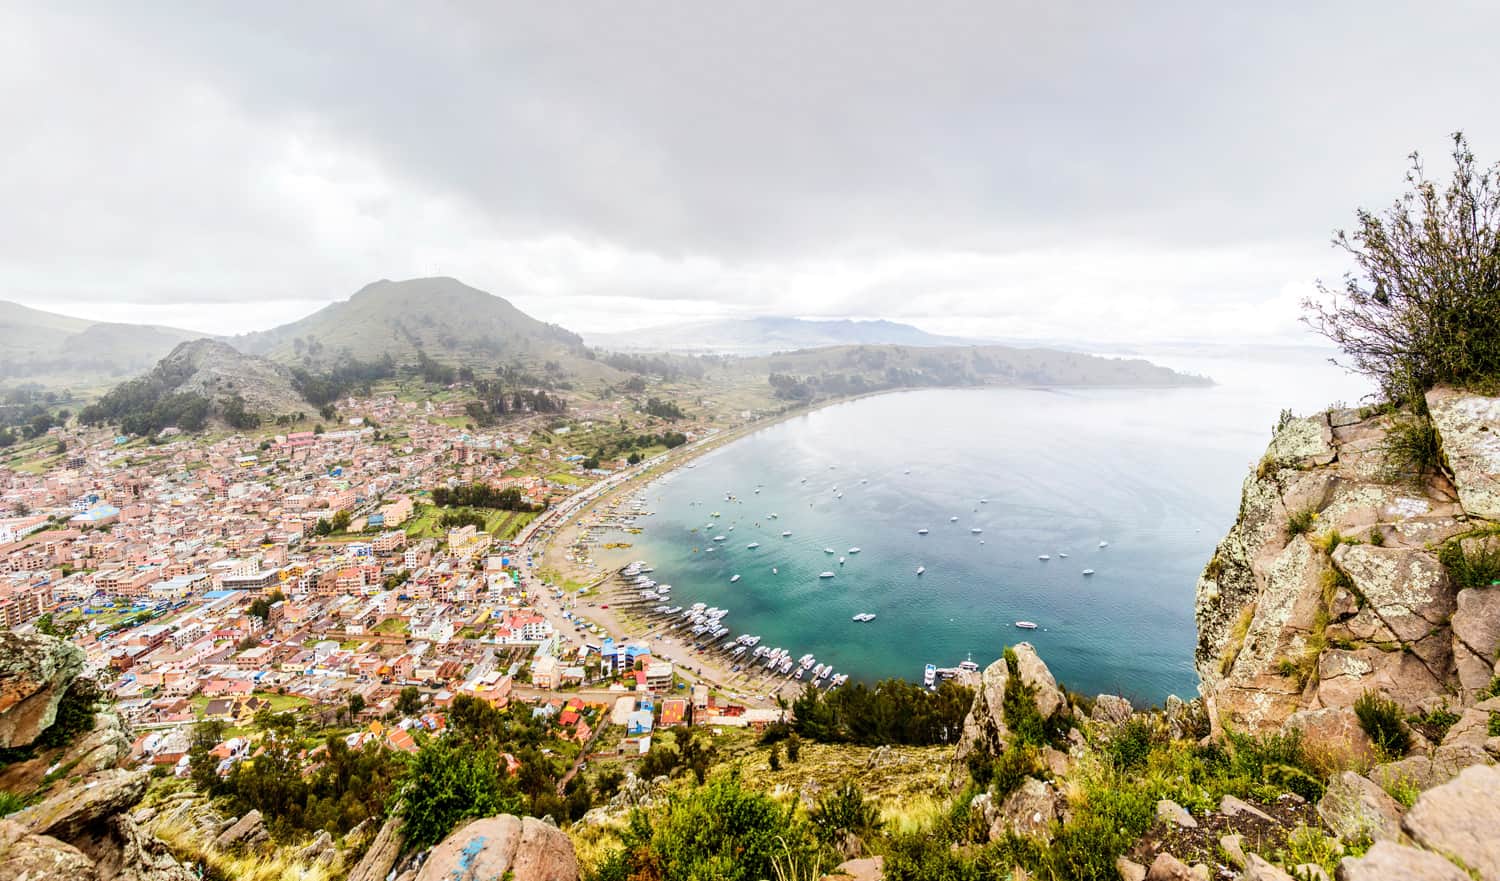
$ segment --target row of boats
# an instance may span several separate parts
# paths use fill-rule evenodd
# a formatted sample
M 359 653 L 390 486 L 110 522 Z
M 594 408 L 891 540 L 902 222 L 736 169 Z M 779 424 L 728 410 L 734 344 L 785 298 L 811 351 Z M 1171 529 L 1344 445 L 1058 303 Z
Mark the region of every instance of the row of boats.
M 733 671 L 759 666 L 769 673 L 830 688 L 841 686 L 848 680 L 848 674 L 835 674 L 833 664 L 822 664 L 810 653 L 794 659 L 786 648 L 761 646 L 762 636 L 747 633 L 729 637 L 730 628 L 723 623 L 730 610 L 698 602 L 686 607 L 669 603 L 670 586 L 656 584 L 648 577 L 652 570 L 647 561 L 636 561 L 621 569 L 619 574 L 629 587 L 637 590 L 642 600 L 662 600 L 650 608 L 650 612 L 670 620 L 668 627 L 673 630 L 684 631 L 700 649 L 723 651 L 734 663 Z M 864 623 L 875 618 L 873 613 L 862 613 L 853 619 Z

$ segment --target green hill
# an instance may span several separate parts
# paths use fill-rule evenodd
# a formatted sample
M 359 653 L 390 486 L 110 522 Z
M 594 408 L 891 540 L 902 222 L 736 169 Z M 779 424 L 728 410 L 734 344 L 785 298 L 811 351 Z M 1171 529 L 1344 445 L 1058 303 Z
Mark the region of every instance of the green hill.
M 97 385 L 149 369 L 181 342 L 205 337 L 202 333 L 168 327 L 93 321 L 44 311 L 0 300 L 0 376 L 6 382 L 35 382 L 47 386 L 76 385 Z

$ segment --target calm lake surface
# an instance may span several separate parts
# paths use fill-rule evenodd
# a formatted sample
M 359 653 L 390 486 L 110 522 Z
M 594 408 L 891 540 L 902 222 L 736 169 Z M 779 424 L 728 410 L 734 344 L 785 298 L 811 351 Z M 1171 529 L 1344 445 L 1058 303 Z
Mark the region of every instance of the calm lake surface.
M 728 608 L 731 633 L 761 633 L 765 644 L 813 654 L 856 679 L 921 678 L 924 665 L 952 666 L 969 657 L 986 666 L 1010 643 L 1031 641 L 1062 683 L 1086 693 L 1109 692 L 1156 704 L 1169 694 L 1195 695 L 1193 598 L 1196 578 L 1235 515 L 1246 470 L 1261 456 L 1281 407 L 1309 413 L 1336 400 L 1357 401 L 1365 385 L 1309 353 L 1254 360 L 1157 357 L 1156 362 L 1213 376 L 1213 388 L 1142 390 L 931 390 L 885 395 L 833 406 L 755 433 L 661 479 L 643 492 L 651 511 L 642 534 L 613 537 L 635 544 L 629 550 L 596 552 L 609 565 L 648 559 L 658 580 L 674 585 L 673 604 L 702 602 Z M 868 624 L 849 620 L 860 611 L 879 616 Z M 1016 629 L 1018 619 L 1036 622 L 1037 630 Z

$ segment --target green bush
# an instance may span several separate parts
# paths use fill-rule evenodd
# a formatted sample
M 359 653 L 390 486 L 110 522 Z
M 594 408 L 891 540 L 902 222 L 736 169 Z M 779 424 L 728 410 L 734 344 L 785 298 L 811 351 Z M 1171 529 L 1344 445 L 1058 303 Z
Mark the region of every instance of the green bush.
M 1439 559 L 1459 589 L 1487 588 L 1500 579 L 1500 538 L 1491 538 L 1483 541 L 1472 551 L 1466 550 L 1458 538 L 1445 543 L 1439 551 Z
M 1490 736 L 1500 736 L 1500 713 L 1494 712 L 1490 712 L 1487 723 L 1487 731 Z
M 1289 514 L 1287 526 L 1287 535 L 1289 539 L 1301 535 L 1310 533 L 1316 522 L 1318 515 L 1315 509 L 1307 508 Z
M 1424 412 L 1401 415 L 1393 421 L 1386 435 L 1382 449 L 1387 467 L 1394 476 L 1419 480 L 1441 472 L 1443 465 L 1440 436 L 1430 417 L 1425 412 L 1425 405 L 1419 405 Z
M 400 798 L 408 849 L 416 850 L 433 846 L 464 820 L 506 813 L 521 813 L 523 801 L 515 780 L 508 775 L 497 752 L 490 748 L 473 751 L 456 738 L 444 737 L 424 745 L 414 758 L 403 786 Z
M 1111 763 L 1117 770 L 1128 771 L 1136 769 L 1144 765 L 1152 749 L 1153 732 L 1149 723 L 1139 719 L 1131 719 L 1118 727 L 1104 749 Z
M 1381 697 L 1378 693 L 1367 691 L 1355 701 L 1354 709 L 1363 730 L 1382 754 L 1392 758 L 1399 758 L 1405 755 L 1410 746 L 1410 734 L 1403 724 L 1400 707 L 1395 701 Z
M 852 783 L 845 784 L 819 798 L 809 812 L 809 819 L 819 840 L 831 845 L 836 845 L 848 835 L 854 835 L 863 839 L 878 830 L 881 824 L 879 808 L 872 802 L 866 800 L 860 790 Z

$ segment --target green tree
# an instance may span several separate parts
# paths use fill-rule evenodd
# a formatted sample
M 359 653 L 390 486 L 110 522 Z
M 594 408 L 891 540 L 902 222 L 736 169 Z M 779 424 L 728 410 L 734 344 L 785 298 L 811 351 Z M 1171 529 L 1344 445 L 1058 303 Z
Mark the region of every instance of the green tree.
M 419 713 L 422 707 L 422 699 L 420 691 L 416 686 L 409 685 L 402 688 L 398 696 L 395 706 L 397 712 L 403 716 L 413 716 Z
M 408 848 L 415 850 L 433 846 L 465 819 L 522 811 L 523 802 L 515 781 L 507 775 L 495 750 L 489 748 L 475 751 L 445 737 L 426 743 L 414 758 L 402 786 L 401 805 Z

